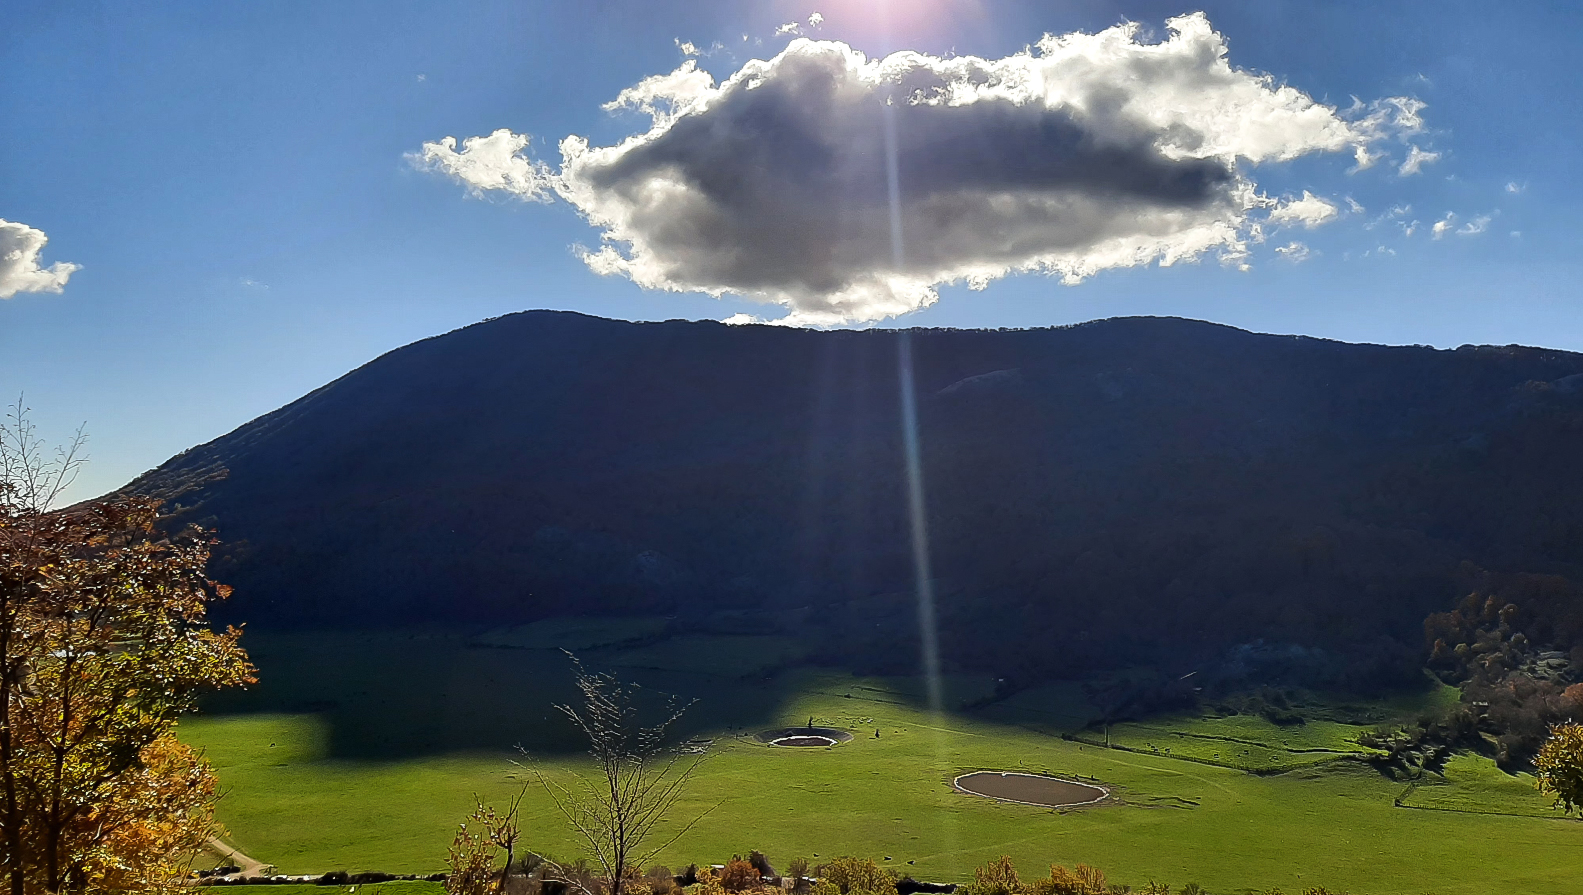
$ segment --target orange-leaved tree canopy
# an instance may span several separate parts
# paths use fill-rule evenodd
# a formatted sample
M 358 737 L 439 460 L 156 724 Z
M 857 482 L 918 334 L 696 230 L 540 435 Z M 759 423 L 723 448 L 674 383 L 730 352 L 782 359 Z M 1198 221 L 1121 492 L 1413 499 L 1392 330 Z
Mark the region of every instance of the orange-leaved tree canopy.
M 193 853 L 211 834 L 216 783 L 209 765 L 174 737 L 175 722 L 206 689 L 251 683 L 253 671 L 235 628 L 215 633 L 206 622 L 207 606 L 228 592 L 204 574 L 213 538 L 197 529 L 171 537 L 156 528 L 158 502 L 124 496 L 60 509 L 54 507 L 81 461 L 82 435 L 61 451 L 50 453 L 37 438 L 20 400 L 0 428 L 0 891 L 14 895 L 90 891 L 158 892 L 176 887 Z

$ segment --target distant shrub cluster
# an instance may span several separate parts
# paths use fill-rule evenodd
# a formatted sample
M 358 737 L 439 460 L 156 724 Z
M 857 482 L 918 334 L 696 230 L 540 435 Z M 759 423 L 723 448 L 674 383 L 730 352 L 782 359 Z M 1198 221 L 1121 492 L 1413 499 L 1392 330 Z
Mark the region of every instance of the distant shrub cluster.
M 1583 719 L 1583 683 L 1578 680 L 1583 667 L 1583 589 L 1558 577 L 1526 575 L 1491 582 L 1485 589 L 1471 593 L 1454 610 L 1429 616 L 1424 626 L 1430 646 L 1430 664 L 1446 678 L 1461 684 L 1463 695 L 1459 714 L 1466 716 L 1446 723 L 1461 730 L 1463 740 L 1477 746 L 1477 732 L 1489 733 L 1494 740 L 1495 760 L 1507 770 L 1528 767 L 1554 725 Z
M 1103 870 L 1081 863 L 1070 870 L 1060 864 L 1049 867 L 1049 875 L 1026 883 L 1022 882 L 1010 858 L 1003 856 L 976 869 L 974 881 L 957 888 L 957 895 L 1135 895 L 1210 895 L 1199 884 L 1190 881 L 1177 889 L 1166 883 L 1151 881 L 1136 889 L 1129 885 L 1109 883 Z M 1301 895 L 1346 895 L 1321 887 L 1307 887 Z M 1280 890 L 1272 889 L 1254 895 L 1284 895 Z
M 950 885 L 918 883 L 866 858 L 843 856 L 813 867 L 802 857 L 788 863 L 786 875 L 776 875 L 761 852 L 752 852 L 748 859 L 736 854 L 722 866 L 690 866 L 674 876 L 669 867 L 655 866 L 642 873 L 634 870 L 621 890 L 632 895 L 890 895 L 953 891 Z M 1003 856 L 975 869 L 973 881 L 953 887 L 955 895 L 1211 895 L 1194 881 L 1177 886 L 1151 880 L 1140 887 L 1110 882 L 1102 870 L 1083 863 L 1071 868 L 1052 864 L 1047 875 L 1024 882 L 1009 857 Z M 609 895 L 610 885 L 582 863 L 563 865 L 530 855 L 522 860 L 520 876 L 495 872 L 492 879 L 475 888 L 462 889 L 448 883 L 447 893 L 509 893 L 513 895 Z M 1347 895 L 1341 891 L 1308 886 L 1295 895 Z M 1280 890 L 1237 889 L 1250 895 L 1286 895 Z M 559 875 L 550 868 L 562 868 Z

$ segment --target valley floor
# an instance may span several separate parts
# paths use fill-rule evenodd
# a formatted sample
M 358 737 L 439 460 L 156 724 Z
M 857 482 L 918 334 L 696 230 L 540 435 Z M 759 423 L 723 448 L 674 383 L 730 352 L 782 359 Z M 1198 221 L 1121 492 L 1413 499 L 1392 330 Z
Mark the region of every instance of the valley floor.
M 1351 739 L 1364 729 L 1328 721 L 1283 728 L 1249 717 L 1164 719 L 1112 728 L 1110 744 L 1062 739 L 1089 718 L 1076 688 L 1056 684 L 975 710 L 932 713 L 922 707 L 918 680 L 875 679 L 761 663 L 758 658 L 790 656 L 783 641 L 661 642 L 625 630 L 638 646 L 572 640 L 591 667 L 619 666 L 651 686 L 699 698 L 687 734 L 714 740 L 674 822 L 706 815 L 656 861 L 678 867 L 760 849 L 775 863 L 856 853 L 924 880 L 964 881 L 976 866 L 1005 853 L 1031 878 L 1051 863 L 1096 865 L 1121 884 L 1197 882 L 1212 893 L 1318 886 L 1361 893 L 1583 892 L 1583 824 L 1559 817 L 1525 778 L 1510 778 L 1479 757 L 1463 756 L 1415 785 L 1391 780 L 1347 755 L 1364 751 Z M 549 707 L 571 696 L 565 657 L 533 642 L 532 631 L 509 646 L 454 634 L 249 635 L 263 681 L 257 691 L 219 701 L 181 726 L 184 739 L 206 750 L 226 789 L 219 814 L 236 846 L 289 874 L 339 869 L 426 872 L 442 869 L 450 837 L 477 797 L 500 803 L 525 785 L 525 845 L 538 852 L 575 857 L 580 851 L 534 778 L 534 769 L 564 777 L 583 765 L 575 743 Z M 977 768 L 1091 777 L 1111 787 L 1117 799 L 1097 807 L 1057 811 L 982 799 L 952 790 L 953 777 Z M 809 718 L 854 733 L 852 742 L 829 748 L 783 748 L 760 744 L 751 736 L 762 729 L 805 724 Z M 955 677 L 947 688 L 948 707 L 975 701 L 988 693 L 989 681 Z M 1246 761 L 1280 765 L 1285 773 L 1257 774 L 1221 765 Z

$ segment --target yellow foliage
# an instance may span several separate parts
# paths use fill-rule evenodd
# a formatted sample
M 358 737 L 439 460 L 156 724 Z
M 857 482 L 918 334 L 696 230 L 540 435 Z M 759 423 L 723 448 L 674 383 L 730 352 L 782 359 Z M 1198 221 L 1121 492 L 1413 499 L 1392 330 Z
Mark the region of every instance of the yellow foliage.
M 810 895 L 842 895 L 840 887 L 836 884 L 827 880 L 820 880 L 814 884 L 810 891 Z
M 699 867 L 696 873 L 697 882 L 696 886 L 688 887 L 688 895 L 725 895 L 726 891 L 721 884 L 719 877 L 711 867 Z
M 206 621 L 207 605 L 228 591 L 204 576 L 212 540 L 203 534 L 168 537 L 156 529 L 157 502 L 127 498 L 52 513 L 17 488 L 16 468 L 8 466 L 0 476 L 0 723 L 0 783 L 17 797 L 0 800 L 0 885 L 20 885 L 25 892 L 82 891 L 165 892 L 176 886 L 210 832 L 216 787 L 210 766 L 174 738 L 176 720 L 206 689 L 250 683 L 254 671 L 239 643 L 241 631 L 211 632 Z
M 1036 881 L 1029 889 L 1030 895 L 1106 895 L 1109 891 L 1104 873 L 1093 867 L 1083 864 L 1077 864 L 1075 871 L 1069 871 L 1063 866 L 1052 864 L 1049 877 Z
M 1022 886 L 1016 871 L 1009 856 L 1002 856 L 997 860 L 986 864 L 974 870 L 974 882 L 964 887 L 964 895 L 1015 895 L 1022 892 Z
M 816 873 L 824 883 L 835 885 L 841 895 L 896 895 L 896 874 L 878 866 L 873 860 L 842 856 L 816 869 Z M 819 887 L 814 892 L 819 895 Z
M 1553 796 L 1557 806 L 1568 812 L 1577 811 L 1583 812 L 1583 725 L 1570 722 L 1553 726 L 1549 739 L 1544 744 L 1535 760 L 1537 783 L 1541 791 Z
M 475 797 L 475 810 L 459 827 L 449 851 L 450 872 L 445 883 L 447 895 L 481 895 L 511 891 L 515 880 L 522 881 L 523 876 L 512 877 L 520 831 L 519 809 L 525 790 L 515 795 L 503 812 Z M 504 860 L 497 869 L 500 853 L 504 851 Z
M 104 801 L 91 809 L 69 834 L 77 844 L 67 849 L 84 853 L 80 871 L 90 891 L 161 893 L 179 891 L 193 856 L 214 832 L 213 809 L 217 781 L 208 763 L 169 734 L 146 746 L 141 752 L 141 769 L 122 778 Z M 101 829 L 109 832 L 90 846 Z

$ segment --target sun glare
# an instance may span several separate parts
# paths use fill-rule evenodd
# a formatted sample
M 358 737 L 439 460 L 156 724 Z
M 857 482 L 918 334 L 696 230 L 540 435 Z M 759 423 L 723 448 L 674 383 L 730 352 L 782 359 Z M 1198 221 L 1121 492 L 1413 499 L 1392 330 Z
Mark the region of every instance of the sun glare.
M 787 15 L 805 18 L 816 9 L 824 19 L 821 36 L 843 39 L 856 43 L 883 42 L 877 49 L 886 53 L 906 48 L 908 44 L 931 41 L 962 32 L 963 26 L 970 26 L 984 19 L 981 0 L 842 0 L 833 2 L 816 2 L 806 10 L 807 2 L 782 4 L 782 9 Z

